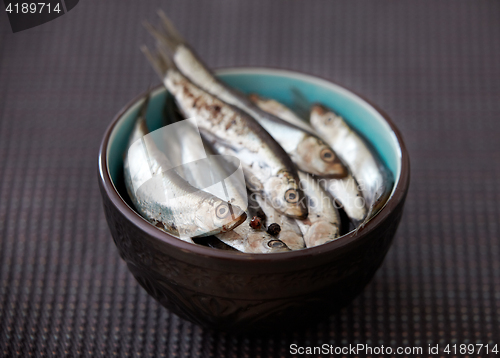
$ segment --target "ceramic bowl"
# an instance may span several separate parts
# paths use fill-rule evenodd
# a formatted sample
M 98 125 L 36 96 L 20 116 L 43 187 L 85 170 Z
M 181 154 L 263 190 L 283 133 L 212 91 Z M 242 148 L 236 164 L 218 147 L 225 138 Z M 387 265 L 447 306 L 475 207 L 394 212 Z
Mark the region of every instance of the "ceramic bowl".
M 255 93 L 278 100 L 293 107 L 296 88 L 309 102 L 320 102 L 336 110 L 357 130 L 368 139 L 394 176 L 395 182 L 390 198 L 382 210 L 357 232 L 347 234 L 335 241 L 319 246 L 298 251 L 272 254 L 247 254 L 230 252 L 184 242 L 161 231 L 149 223 L 133 210 L 123 185 L 123 155 L 134 120 L 145 94 L 138 96 L 116 115 L 103 138 L 99 155 L 99 183 L 107 221 L 118 251 L 141 286 L 162 305 L 179 316 L 205 327 L 228 330 L 250 330 L 265 327 L 282 328 L 310 322 L 318 317 L 323 317 L 349 303 L 370 281 L 381 264 L 390 246 L 400 221 L 409 184 L 409 157 L 400 133 L 387 115 L 365 99 L 334 83 L 308 75 L 283 70 L 244 68 L 217 71 L 217 75 L 230 85 L 246 93 Z M 161 110 L 167 93 L 161 85 L 153 91 L 148 113 L 148 124 L 151 130 L 161 127 Z

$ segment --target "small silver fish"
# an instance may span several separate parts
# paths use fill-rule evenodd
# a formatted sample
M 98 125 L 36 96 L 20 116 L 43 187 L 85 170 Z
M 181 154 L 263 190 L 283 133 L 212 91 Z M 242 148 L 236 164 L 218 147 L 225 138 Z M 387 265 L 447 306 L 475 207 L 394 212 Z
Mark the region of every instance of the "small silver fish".
M 232 230 L 243 222 L 246 218 L 245 212 L 237 206 L 224 201 L 219 198 L 191 186 L 173 170 L 168 160 L 156 146 L 155 142 L 149 135 L 144 115 L 139 115 L 129 140 L 129 144 L 124 163 L 125 184 L 130 197 L 137 211 L 146 219 L 157 227 L 188 242 L 192 242 L 191 237 L 205 236 Z
M 247 181 L 247 185 L 254 191 L 258 191 L 280 212 L 295 218 L 303 218 L 307 216 L 307 208 L 301 199 L 305 196 L 298 186 L 298 176 L 295 166 L 283 149 L 254 119 L 244 112 L 227 104 L 196 86 L 178 71 L 165 52 L 154 55 L 143 46 L 144 52 L 153 66 L 159 74 L 168 90 L 173 94 L 180 109 L 187 118 L 195 118 L 201 133 L 206 137 L 210 137 L 217 146 L 216 150 L 220 154 L 232 155 L 240 159 Z
M 349 126 L 342 117 L 318 104 L 311 108 L 310 123 L 322 137 L 326 141 L 333 147 L 347 164 L 360 185 L 366 204 L 370 212 L 365 218 L 365 222 L 375 215 L 384 204 L 390 194 L 392 187 L 392 179 L 391 175 L 383 166 L 370 149 L 364 139 Z
M 361 190 L 357 181 L 350 171 L 350 166 L 348 163 L 347 167 L 348 173 L 344 178 L 316 178 L 321 187 L 333 196 L 344 210 L 356 227 L 367 217 L 367 206 Z M 251 97 L 253 101 L 264 110 L 269 111 L 273 114 L 287 121 L 292 121 L 292 124 L 301 121 L 303 126 L 307 127 L 311 130 L 315 130 L 311 126 L 300 118 L 291 110 L 283 104 L 271 99 L 264 99 L 255 95 Z M 339 153 L 343 153 L 344 148 L 339 146 L 335 148 Z M 334 145 L 333 139 L 329 145 Z
M 299 169 L 318 176 L 342 178 L 347 175 L 346 167 L 330 146 L 315 134 L 301 127 L 288 123 L 277 117 L 262 110 L 243 95 L 216 79 L 207 66 L 203 63 L 180 35 L 166 15 L 160 10 L 159 14 L 163 24 L 163 32 L 148 25 L 148 29 L 161 45 L 167 47 L 172 53 L 173 60 L 180 71 L 196 85 L 225 102 L 244 111 L 257 120 L 268 133 L 279 143 L 292 159 Z
M 301 187 L 304 191 L 308 200 L 309 214 L 307 219 L 301 220 L 296 220 L 297 223 L 304 236 L 304 241 L 307 247 L 317 246 L 337 239 L 340 235 L 340 216 L 332 201 L 332 197 L 323 189 L 313 177 L 303 172 L 299 172 L 299 176 L 301 181 Z

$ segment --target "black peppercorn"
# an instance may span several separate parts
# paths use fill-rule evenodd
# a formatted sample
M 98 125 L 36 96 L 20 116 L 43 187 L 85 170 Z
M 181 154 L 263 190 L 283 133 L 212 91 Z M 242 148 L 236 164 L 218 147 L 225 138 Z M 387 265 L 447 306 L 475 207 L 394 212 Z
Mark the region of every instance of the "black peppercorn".
M 281 229 L 280 225 L 276 223 L 272 223 L 268 228 L 267 231 L 270 235 L 275 236 L 276 236 L 280 233 Z

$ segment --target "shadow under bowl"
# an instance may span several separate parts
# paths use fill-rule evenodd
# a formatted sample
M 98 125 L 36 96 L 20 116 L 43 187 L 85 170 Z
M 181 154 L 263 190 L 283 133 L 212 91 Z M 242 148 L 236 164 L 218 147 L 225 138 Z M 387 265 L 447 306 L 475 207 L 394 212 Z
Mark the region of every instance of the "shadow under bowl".
M 104 135 L 99 154 L 99 183 L 106 217 L 112 236 L 121 256 L 140 285 L 162 305 L 181 317 L 208 328 L 227 330 L 252 330 L 266 328 L 286 328 L 313 322 L 319 317 L 324 317 L 349 303 L 370 281 L 381 264 L 390 246 L 401 218 L 409 184 L 409 157 L 400 133 L 388 117 L 368 101 L 338 85 L 319 78 L 290 71 L 254 68 L 219 70 L 216 74 L 224 81 L 245 93 L 255 93 L 278 100 L 293 108 L 298 90 L 303 100 L 322 103 L 334 109 L 370 142 L 393 175 L 395 183 L 390 197 L 384 207 L 362 229 L 347 234 L 335 241 L 319 246 L 298 251 L 272 254 L 249 254 L 224 251 L 182 241 L 159 230 L 136 213 L 129 201 L 123 185 L 123 154 L 144 94 L 131 101 L 114 119 Z M 159 85 L 153 92 L 148 111 L 148 125 L 151 130 L 161 127 L 161 113 L 167 92 Z

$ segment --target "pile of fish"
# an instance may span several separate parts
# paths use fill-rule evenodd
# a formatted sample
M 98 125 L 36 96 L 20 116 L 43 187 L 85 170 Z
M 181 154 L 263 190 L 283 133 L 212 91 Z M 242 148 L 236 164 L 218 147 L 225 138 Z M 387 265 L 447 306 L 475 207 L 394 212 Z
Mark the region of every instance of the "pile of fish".
M 124 164 L 124 174 L 127 191 L 137 211 L 155 226 L 180 239 L 217 248 L 252 253 L 269 253 L 303 249 L 333 241 L 352 229 L 361 227 L 380 210 L 389 196 L 393 183 L 391 175 L 364 140 L 335 112 L 319 104 L 312 105 L 308 122 L 279 102 L 256 95 L 246 96 L 218 80 L 181 36 L 164 13 L 159 11 L 161 25 L 156 27 L 146 22 L 145 27 L 155 37 L 157 46 L 154 52 L 143 46 L 142 50 L 169 92 L 165 106 L 165 124 L 172 134 L 166 139 L 149 132 L 146 123 L 148 99 L 144 101 L 130 138 Z M 204 189 L 222 182 L 224 196 Z M 237 177 L 238 168 L 242 169 L 242 180 L 224 180 L 229 177 Z

